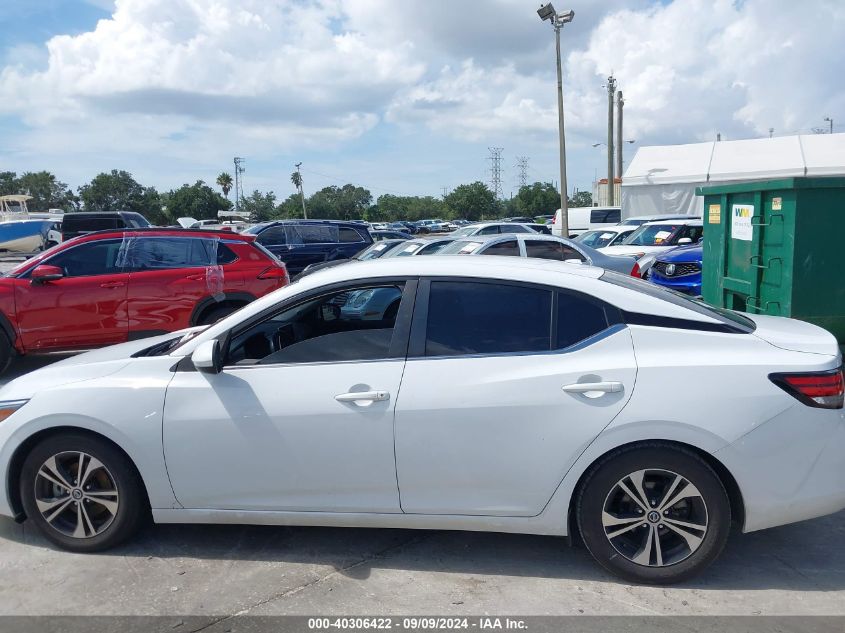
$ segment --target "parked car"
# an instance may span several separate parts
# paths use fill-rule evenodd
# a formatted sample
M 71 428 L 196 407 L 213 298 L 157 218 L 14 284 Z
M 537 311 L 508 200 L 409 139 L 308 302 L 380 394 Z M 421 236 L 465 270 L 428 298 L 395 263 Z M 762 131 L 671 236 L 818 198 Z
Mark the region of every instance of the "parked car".
M 567 213 L 569 233 L 568 237 L 573 238 L 589 230 L 593 230 L 616 225 L 621 221 L 621 207 L 576 207 L 568 208 Z M 567 237 L 562 235 L 561 220 L 561 210 L 558 208 L 553 221 L 553 234 L 558 236 Z
M 445 237 L 429 239 L 416 239 L 408 240 L 394 248 L 385 254 L 385 258 L 416 256 L 423 255 L 431 255 L 439 253 L 445 247 L 453 242 L 455 238 L 451 236 Z
M 382 240 L 391 239 L 396 239 L 403 240 L 412 239 L 411 235 L 405 232 L 393 230 L 371 230 L 370 234 L 373 240 L 377 242 Z
M 457 230 L 452 235 L 456 237 L 463 237 L 493 235 L 517 233 L 526 233 L 533 234 L 537 232 L 529 225 L 518 223 L 497 222 L 481 222 L 468 225 Z
M 636 226 L 618 225 L 595 230 L 588 231 L 579 235 L 574 239 L 578 242 L 594 248 L 603 248 L 609 246 L 621 245 L 626 237 L 627 237 L 636 230 Z
M 603 253 L 610 255 L 633 255 L 639 259 L 646 255 L 658 255 L 677 246 L 696 243 L 703 235 L 703 228 L 702 221 L 697 219 L 673 220 L 668 220 L 643 224 L 634 231 L 619 245 L 604 247 L 600 249 Z M 644 261 L 639 265 L 643 274 L 647 271 L 648 264 Z M 650 257 L 648 261 L 653 261 Z
M 66 213 L 62 219 L 62 241 L 66 241 L 82 235 L 102 230 L 148 228 L 152 224 L 142 215 L 135 212 L 121 211 L 117 212 L 82 212 Z
M 326 220 L 282 220 L 258 224 L 244 231 L 244 233 L 257 236 L 256 241 L 285 263 L 290 274 L 294 276 L 302 272 L 308 265 L 321 262 L 348 259 L 374 242 L 367 227 L 357 221 L 349 222 Z
M 513 235 L 467 237 L 456 239 L 441 250 L 437 254 L 474 255 L 494 255 L 535 258 L 562 261 L 579 264 L 587 264 L 626 274 L 639 275 L 639 269 L 635 258 L 627 256 L 610 256 L 572 240 L 546 235 L 511 234 Z
M 412 235 L 416 233 L 416 226 L 414 222 L 404 221 L 398 221 L 388 224 L 388 230 L 397 231 L 405 233 Z
M 700 220 L 701 216 L 694 216 L 686 214 L 660 214 L 656 215 L 648 215 L 631 217 L 624 220 L 619 224 L 630 226 L 639 226 L 646 223 L 659 221 L 672 220 L 691 220 L 696 219 Z
M 694 296 L 701 296 L 703 248 L 700 244 L 690 246 L 678 247 L 657 256 L 656 261 L 650 269 L 648 275 L 648 280 L 659 285 Z
M 255 244 L 253 237 L 231 233 L 174 229 L 135 229 L 98 232 L 69 240 L 38 256 L 24 262 L 0 278 L 0 370 L 6 368 L 13 353 L 21 355 L 54 351 L 92 348 L 214 322 L 261 296 L 287 284 L 290 279 L 283 263 Z
M 388 222 L 374 222 L 370 224 L 370 228 L 371 232 L 374 231 L 383 231 L 388 230 Z
M 129 343 L 63 360 L 0 387 L 0 515 L 27 520 L 54 544 L 79 553 L 107 549 L 130 538 L 149 516 L 158 523 L 243 523 L 494 531 L 566 536 L 576 532 L 598 564 L 629 582 L 669 584 L 695 577 L 719 556 L 733 528 L 746 533 L 830 514 L 845 508 L 842 358 L 833 335 L 804 321 L 714 309 L 643 281 L 591 267 L 525 259 L 428 257 L 390 261 L 383 259 L 330 269 L 270 294 L 212 326 Z M 342 312 L 350 298 L 383 287 L 402 294 L 395 318 L 353 319 Z
M 377 241 L 351 258 L 347 259 L 334 260 L 312 264 L 306 267 L 295 279 L 298 279 L 323 269 L 355 261 L 365 261 L 382 257 L 400 245 L 406 243 L 407 239 L 384 239 L 386 240 Z
M 535 224 L 536 222 L 535 218 L 531 217 L 520 216 L 518 217 L 512 217 L 502 218 L 501 222 L 515 223 L 530 224 Z

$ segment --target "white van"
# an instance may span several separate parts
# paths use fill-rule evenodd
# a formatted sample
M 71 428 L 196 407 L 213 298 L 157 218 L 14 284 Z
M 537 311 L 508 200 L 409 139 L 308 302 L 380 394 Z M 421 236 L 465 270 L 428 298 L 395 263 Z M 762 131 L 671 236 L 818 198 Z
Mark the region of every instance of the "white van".
M 621 220 L 621 206 L 605 207 L 577 207 L 568 209 L 568 220 L 569 236 L 563 236 L 560 229 L 561 223 L 561 209 L 556 210 L 551 233 L 560 237 L 575 237 L 589 230 L 598 229 L 619 224 Z

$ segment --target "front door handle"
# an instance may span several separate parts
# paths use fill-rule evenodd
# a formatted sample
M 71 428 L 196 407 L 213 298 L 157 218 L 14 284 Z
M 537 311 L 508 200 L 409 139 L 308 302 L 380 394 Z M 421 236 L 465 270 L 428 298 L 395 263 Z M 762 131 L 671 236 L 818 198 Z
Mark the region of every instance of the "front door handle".
M 335 400 L 339 402 L 347 402 L 356 404 L 359 406 L 368 406 L 374 402 L 379 401 L 386 401 L 390 399 L 390 394 L 386 391 L 369 391 L 367 392 L 353 392 L 336 395 Z
M 589 383 L 578 383 L 562 386 L 564 392 L 582 394 L 589 398 L 596 398 L 608 393 L 617 393 L 623 391 L 623 384 L 620 382 L 593 382 Z
M 125 282 L 119 281 L 115 281 L 113 282 L 104 282 L 100 284 L 100 288 L 118 288 L 126 286 Z

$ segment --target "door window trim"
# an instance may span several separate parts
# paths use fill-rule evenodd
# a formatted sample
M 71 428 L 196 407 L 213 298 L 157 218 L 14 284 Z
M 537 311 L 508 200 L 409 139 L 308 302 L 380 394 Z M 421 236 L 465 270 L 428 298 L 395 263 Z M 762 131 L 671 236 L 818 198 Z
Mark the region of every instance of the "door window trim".
M 569 353 L 583 349 L 627 327 L 621 311 L 616 307 L 601 299 L 585 293 L 567 288 L 536 283 L 496 279 L 453 276 L 420 278 L 417 290 L 417 295 L 410 327 L 407 355 L 407 360 L 430 360 L 519 356 L 536 356 Z M 551 312 L 550 345 L 554 346 L 557 340 L 558 304 L 559 294 L 567 294 L 580 300 L 599 305 L 604 308 L 607 319 L 607 327 L 600 331 L 565 348 L 533 351 L 479 353 L 444 355 L 425 355 L 427 324 L 431 284 L 433 282 L 480 283 L 514 286 L 520 288 L 532 288 L 552 293 Z
M 359 359 L 246 365 L 227 365 L 228 358 L 224 358 L 223 371 L 256 369 L 289 366 L 331 365 L 357 363 L 368 363 L 401 360 L 406 360 L 411 323 L 417 292 L 418 282 L 417 278 L 374 278 L 340 282 L 309 291 L 262 311 L 251 318 L 228 331 L 219 338 L 227 356 L 231 339 L 250 328 L 285 311 L 318 298 L 331 296 L 343 292 L 362 288 L 381 287 L 404 284 L 399 310 L 397 314 L 388 354 L 384 358 L 374 359 Z M 179 367 L 179 363 L 176 370 L 189 371 L 193 370 L 192 364 L 188 367 Z

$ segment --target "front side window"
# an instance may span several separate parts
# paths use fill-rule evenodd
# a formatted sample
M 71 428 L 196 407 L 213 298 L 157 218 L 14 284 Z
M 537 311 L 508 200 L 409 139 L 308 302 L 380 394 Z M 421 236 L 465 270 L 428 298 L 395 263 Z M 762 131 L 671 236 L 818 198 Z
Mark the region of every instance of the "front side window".
M 257 241 L 260 244 L 264 246 L 283 246 L 287 244 L 285 227 L 283 225 L 279 226 L 273 226 L 262 231 L 258 234 Z
M 65 250 L 41 263 L 62 268 L 66 277 L 75 277 L 113 274 L 121 272 L 119 264 L 119 254 L 121 250 L 122 240 L 103 240 L 105 241 L 88 242 Z
M 259 365 L 389 359 L 395 323 L 401 301 L 403 284 L 388 284 L 352 288 L 315 298 L 289 308 L 233 336 L 226 359 L 226 365 Z
M 433 281 L 430 288 L 425 349 L 425 356 L 445 356 L 546 351 L 550 350 L 552 291 L 537 288 L 496 283 Z
M 484 250 L 479 254 L 486 255 L 511 256 L 520 257 L 520 250 L 517 241 L 515 240 L 509 240 L 494 244 Z

